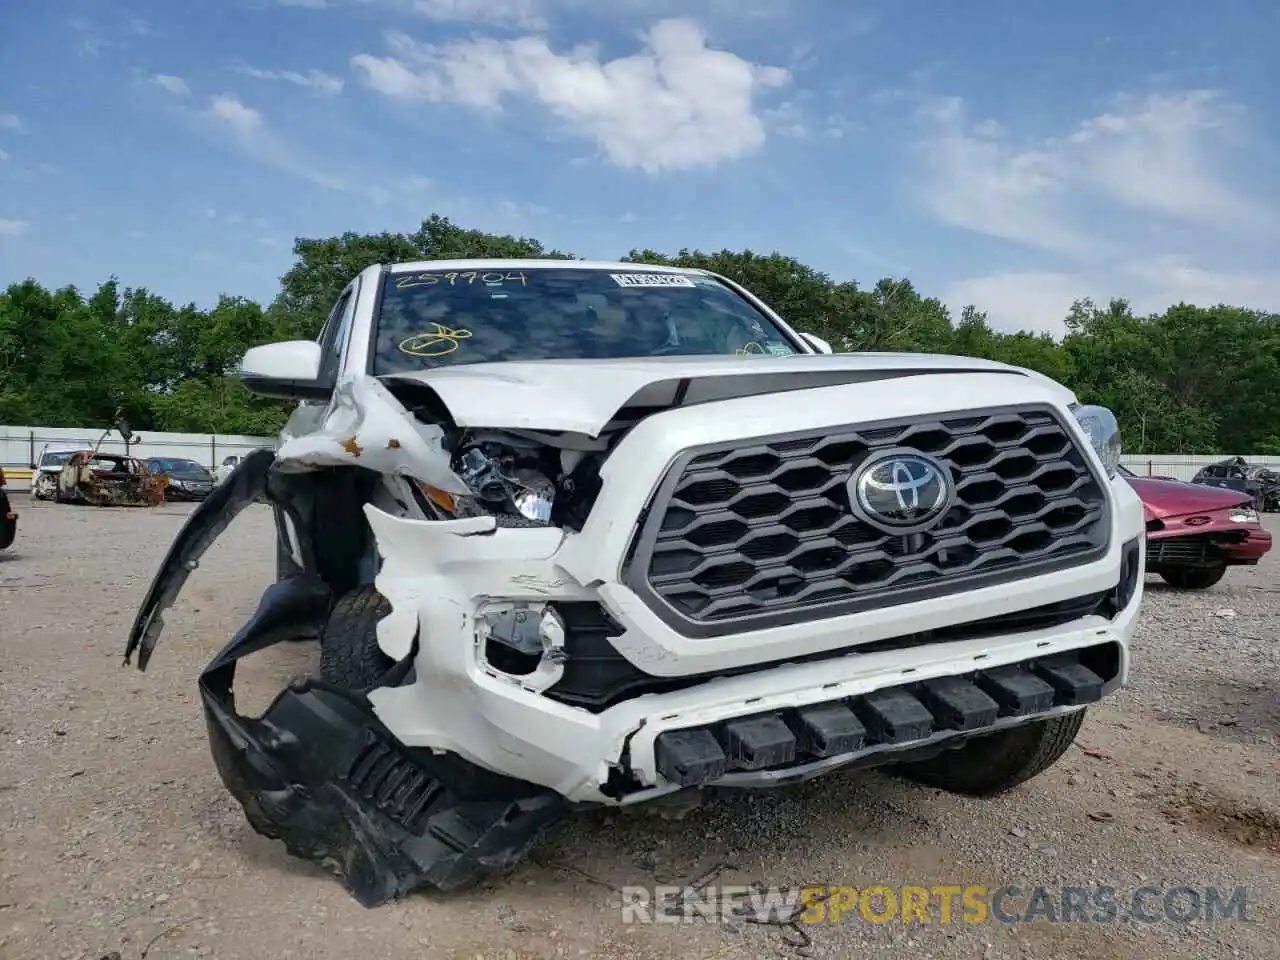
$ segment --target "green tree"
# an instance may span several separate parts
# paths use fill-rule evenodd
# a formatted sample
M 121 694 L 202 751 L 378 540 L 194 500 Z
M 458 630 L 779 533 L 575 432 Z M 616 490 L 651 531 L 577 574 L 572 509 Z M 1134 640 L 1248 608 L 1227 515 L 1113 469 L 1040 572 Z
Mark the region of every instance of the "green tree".
M 632 249 L 623 260 L 709 269 L 749 288 L 796 327 L 829 340 L 837 351 L 917 351 L 982 357 L 1036 370 L 1071 387 L 1083 401 L 1110 405 L 1121 421 L 1126 448 L 1138 452 L 1280 454 L 1280 315 L 1237 306 L 1176 304 L 1160 314 L 1138 317 L 1123 298 L 1100 306 L 1086 299 L 1071 305 L 1062 342 L 1040 333 L 995 331 L 981 311 L 967 305 L 954 322 L 939 299 L 923 296 L 908 278 L 882 278 L 865 290 L 852 280 L 838 281 L 784 253 L 722 250 L 710 253 L 686 248 L 672 254 Z M 134 428 L 271 435 L 288 415 L 289 405 L 252 396 L 240 384 L 235 370 L 248 347 L 280 339 L 315 338 L 339 293 L 363 268 L 378 262 L 484 257 L 573 259 L 533 238 L 485 233 L 432 214 L 412 233 L 343 234 L 326 238 L 298 238 L 278 296 L 267 308 L 243 298 L 224 296 L 210 309 L 174 304 L 153 292 L 108 279 L 87 296 L 72 286 L 50 291 L 32 279 L 10 285 L 0 296 L 0 422 L 106 427 L 116 409 L 123 406 Z

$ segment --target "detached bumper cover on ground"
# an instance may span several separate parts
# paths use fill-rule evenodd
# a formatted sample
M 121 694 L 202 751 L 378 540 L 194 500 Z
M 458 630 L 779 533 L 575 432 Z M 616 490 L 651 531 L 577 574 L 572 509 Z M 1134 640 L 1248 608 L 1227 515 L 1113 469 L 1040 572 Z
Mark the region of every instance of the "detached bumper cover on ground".
M 551 792 L 510 781 L 499 783 L 444 757 L 404 749 L 374 717 L 365 697 L 312 680 L 299 681 L 283 691 L 259 720 L 236 714 L 232 686 L 237 659 L 321 622 L 328 609 L 328 591 L 322 583 L 302 577 L 280 583 L 268 590 L 256 615 L 200 676 L 200 690 L 214 759 L 224 784 L 242 805 L 250 822 L 260 834 L 283 841 L 290 853 L 334 870 L 359 902 L 371 907 L 427 884 L 446 891 L 517 863 L 539 836 L 569 810 L 566 802 Z
M 212 752 L 221 778 L 259 834 L 282 840 L 291 854 L 318 863 L 336 874 L 359 902 L 371 907 L 427 884 L 447 891 L 517 862 L 542 833 L 569 812 L 569 803 L 550 791 L 486 773 L 451 757 L 403 748 L 375 717 L 365 696 L 309 679 L 284 689 L 260 719 L 246 718 L 236 712 L 233 685 L 238 660 L 280 642 L 318 636 L 333 601 L 328 586 L 305 573 L 269 587 L 254 615 L 203 671 L 199 686 Z M 126 652 L 126 664 L 136 654 L 139 669 L 147 666 L 162 627 L 162 614 L 173 602 L 199 557 L 243 508 L 266 498 L 274 455 L 269 450 L 250 454 L 232 477 L 194 511 L 172 545 L 138 614 Z M 411 658 L 393 668 L 384 681 L 394 684 L 412 670 Z

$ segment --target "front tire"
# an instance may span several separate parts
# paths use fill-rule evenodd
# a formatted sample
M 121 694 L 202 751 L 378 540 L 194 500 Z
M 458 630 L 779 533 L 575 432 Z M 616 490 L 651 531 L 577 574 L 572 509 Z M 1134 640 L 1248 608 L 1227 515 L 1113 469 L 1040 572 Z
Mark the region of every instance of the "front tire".
M 391 604 L 371 584 L 343 594 L 333 607 L 321 638 L 321 676 L 326 682 L 354 691 L 366 691 L 374 686 L 394 663 L 378 646 L 376 629 L 378 622 L 391 612 Z
M 900 765 L 897 770 L 902 776 L 923 784 L 959 794 L 976 797 L 991 797 L 1005 792 L 1035 777 L 1053 765 L 1070 747 L 1085 720 L 1086 710 L 1081 709 L 1073 713 L 1032 722 L 971 740 L 956 750 L 950 750 L 929 759 Z
M 1208 589 L 1222 580 L 1227 570 L 1226 565 L 1214 567 L 1175 567 L 1162 570 L 1158 573 L 1166 583 L 1175 588 L 1190 590 L 1201 590 Z

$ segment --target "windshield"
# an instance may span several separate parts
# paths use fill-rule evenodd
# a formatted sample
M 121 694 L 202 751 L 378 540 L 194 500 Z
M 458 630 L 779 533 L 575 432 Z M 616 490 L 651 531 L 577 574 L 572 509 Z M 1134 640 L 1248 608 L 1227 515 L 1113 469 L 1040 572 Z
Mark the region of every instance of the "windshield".
M 446 365 L 548 359 L 600 359 L 708 355 L 791 355 L 803 352 L 771 320 L 720 281 L 704 276 L 648 272 L 638 264 L 634 269 L 615 273 L 597 269 L 541 268 L 496 272 L 414 272 L 388 275 L 384 283 L 375 332 L 373 374 L 380 375 Z
M 60 466 L 66 463 L 76 451 L 70 451 L 48 452 L 43 454 L 40 461 L 40 466 Z
M 161 472 L 167 474 L 178 474 L 202 476 L 208 475 L 206 469 L 201 465 L 193 461 L 180 459 L 173 459 L 157 458 L 148 461 L 148 468 L 153 472 Z

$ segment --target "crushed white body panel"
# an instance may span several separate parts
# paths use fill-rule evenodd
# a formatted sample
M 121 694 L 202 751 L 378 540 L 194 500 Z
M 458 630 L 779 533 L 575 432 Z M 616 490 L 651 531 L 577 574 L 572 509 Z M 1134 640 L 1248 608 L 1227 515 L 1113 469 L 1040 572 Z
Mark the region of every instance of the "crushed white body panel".
M 621 439 L 601 472 L 603 486 L 582 532 L 505 528 L 478 520 L 419 522 L 365 507 L 384 564 L 375 584 L 394 609 L 379 629 L 379 645 L 393 659 L 407 655 L 416 630 L 420 641 L 415 682 L 369 693 L 378 716 L 405 744 L 454 751 L 482 767 L 550 787 L 576 801 L 610 802 L 598 788 L 629 742 L 630 771 L 659 792 L 667 789 L 655 772 L 653 741 L 664 730 L 861 693 L 892 684 L 971 669 L 979 657 L 988 666 L 1114 640 L 1126 650 L 1136 619 L 1136 605 L 1113 621 L 1091 618 L 1057 629 L 796 664 L 787 660 L 1000 615 L 1114 588 L 1123 545 L 1144 531 L 1142 504 L 1122 478 L 1111 484 L 1111 548 L 1102 559 L 1051 573 L 907 604 L 714 637 L 685 637 L 663 621 L 621 580 L 621 571 L 641 511 L 674 456 L 688 446 L 788 432 L 799 423 L 815 429 L 861 420 L 936 415 L 953 409 L 955 396 L 980 396 L 984 406 L 1059 401 L 1056 393 L 1038 381 L 996 373 L 957 372 L 921 378 L 908 391 L 888 391 L 878 383 L 854 383 L 718 402 L 714 418 L 702 407 L 678 407 L 650 415 Z M 653 676 L 678 677 L 768 664 L 743 676 L 712 680 L 678 692 L 642 695 L 596 714 L 543 697 L 554 664 L 528 677 L 509 676 L 485 662 L 478 615 L 486 604 L 592 600 L 601 604 L 624 630 L 610 642 L 621 655 Z
M 467 526 L 406 520 L 366 508 L 385 563 L 376 585 L 397 612 L 382 622 L 378 641 L 388 655 L 406 655 L 416 629 L 421 629 L 415 682 L 404 686 L 371 690 L 369 697 L 380 720 L 406 745 L 452 751 L 487 769 L 544 785 L 578 802 L 617 803 L 599 790 L 629 744 L 629 770 L 652 789 L 626 797 L 631 804 L 677 788 L 662 781 L 656 770 L 654 743 L 663 731 L 855 695 L 904 682 L 955 674 L 1113 641 L 1125 650 L 1122 676 L 1127 677 L 1129 640 L 1137 623 L 1137 604 L 1115 621 L 1091 617 L 1062 628 L 844 657 L 812 663 L 780 665 L 671 693 L 643 695 L 596 714 L 548 700 L 537 685 L 502 674 L 485 663 L 477 639 L 476 611 L 491 594 L 534 601 L 596 599 L 611 607 L 607 591 L 587 588 L 557 565 L 558 531 L 497 530 L 485 537 Z M 853 630 L 869 641 L 919 624 L 914 612 L 898 611 L 898 621 L 866 624 L 851 616 L 834 625 L 819 621 L 797 631 L 796 647 L 832 646 L 847 641 Z M 1015 607 L 1042 603 L 1043 582 L 1001 587 L 1004 602 Z M 946 610 L 939 610 L 928 621 L 947 622 Z M 1132 526 L 1132 511 L 1126 510 L 1120 523 Z M 634 651 L 618 646 L 629 659 Z
M 340 380 L 315 432 L 286 439 L 277 452 L 277 467 L 284 472 L 303 472 L 322 467 L 359 466 L 388 475 L 414 478 L 451 493 L 466 493 L 468 487 L 450 470 L 448 453 L 443 448 L 443 430 L 438 426 L 420 422 L 375 378 L 360 373 Z
M 436 391 L 460 426 L 571 432 L 597 437 L 623 406 L 665 406 L 676 402 L 690 404 L 856 383 L 905 378 L 912 391 L 933 392 L 927 381 L 936 375 L 999 374 L 1026 385 L 1027 371 L 993 361 L 944 355 L 867 353 L 838 355 L 774 357 L 678 357 L 611 360 L 551 360 L 442 367 L 387 378 L 423 383 Z M 1059 402 L 1072 402 L 1070 392 L 1049 380 L 1036 383 L 1043 392 L 1050 383 Z

